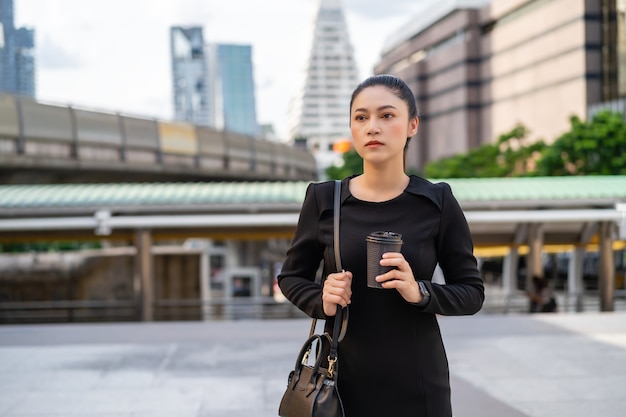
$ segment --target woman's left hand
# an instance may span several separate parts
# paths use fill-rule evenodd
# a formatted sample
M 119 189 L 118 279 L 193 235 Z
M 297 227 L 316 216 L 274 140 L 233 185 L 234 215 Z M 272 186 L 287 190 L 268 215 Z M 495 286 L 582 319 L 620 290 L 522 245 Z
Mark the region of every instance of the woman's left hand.
M 388 252 L 383 254 L 380 263 L 381 266 L 392 266 L 397 268 L 386 273 L 376 277 L 376 281 L 382 283 L 383 289 L 390 289 L 395 288 L 406 301 L 412 303 L 418 303 L 422 300 L 423 296 L 416 281 L 410 266 L 401 253 L 395 252 Z

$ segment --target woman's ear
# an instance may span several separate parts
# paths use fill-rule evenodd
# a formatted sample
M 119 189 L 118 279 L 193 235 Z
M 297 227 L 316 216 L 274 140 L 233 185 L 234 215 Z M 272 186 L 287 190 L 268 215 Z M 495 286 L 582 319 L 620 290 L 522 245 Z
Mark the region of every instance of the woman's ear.
M 412 137 L 413 136 L 417 133 L 419 124 L 419 120 L 418 117 L 413 117 L 409 122 L 409 126 L 408 137 Z

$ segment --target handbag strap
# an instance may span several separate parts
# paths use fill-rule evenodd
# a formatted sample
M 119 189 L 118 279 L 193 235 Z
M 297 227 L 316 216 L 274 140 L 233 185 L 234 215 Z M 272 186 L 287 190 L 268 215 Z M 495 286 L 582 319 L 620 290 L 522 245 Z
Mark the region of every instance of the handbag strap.
M 337 360 L 338 343 L 345 335 L 347 329 L 348 307 L 343 308 L 338 304 L 334 321 L 333 332 L 328 360 L 329 363 L 328 372 L 331 377 L 335 377 L 335 368 Z M 339 235 L 340 214 L 341 196 L 341 180 L 335 180 L 334 205 L 333 215 L 334 221 L 334 231 L 333 238 L 336 272 L 343 271 L 340 258 Z
M 341 188 L 342 184 L 340 180 L 335 180 L 334 205 L 333 215 L 334 221 L 333 225 L 334 233 L 334 250 L 336 271 L 344 271 L 342 267 L 340 253 L 340 238 L 339 233 L 340 217 L 341 195 Z M 336 344 L 343 339 L 347 330 L 348 316 L 348 307 L 342 308 L 338 306 L 333 331 L 333 343 Z M 342 323 L 341 324 L 338 329 L 338 323 Z
M 335 268 L 337 272 L 343 271 L 340 257 L 339 238 L 340 213 L 341 199 L 341 180 L 335 180 L 333 212 L 333 239 Z M 336 355 L 338 343 L 340 341 L 344 338 L 347 329 L 348 313 L 348 307 L 342 308 L 338 306 L 334 322 L 331 349 L 331 356 L 336 359 Z M 315 332 L 315 328 L 318 320 L 314 317 L 310 330 L 309 337 L 311 337 Z
M 337 272 L 343 271 L 341 263 L 339 243 L 339 232 L 340 216 L 341 194 L 341 180 L 335 180 L 334 196 L 333 225 L 333 236 L 335 263 L 335 268 Z

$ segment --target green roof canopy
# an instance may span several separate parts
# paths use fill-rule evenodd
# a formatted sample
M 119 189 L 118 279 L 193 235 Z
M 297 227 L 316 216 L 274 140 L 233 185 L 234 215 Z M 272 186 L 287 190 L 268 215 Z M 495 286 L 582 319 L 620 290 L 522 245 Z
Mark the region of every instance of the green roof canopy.
M 90 184 L 6 185 L 0 186 L 0 216 L 12 216 L 33 210 L 38 212 L 57 211 L 79 212 L 105 208 L 123 211 L 200 210 L 212 211 L 238 208 L 245 211 L 288 209 L 298 210 L 301 205 L 308 182 L 217 182 L 213 183 L 131 183 Z M 464 209 L 513 207 L 517 208 L 559 206 L 612 206 L 617 202 L 626 201 L 626 176 L 573 176 L 563 177 L 491 178 L 435 180 L 448 182 Z

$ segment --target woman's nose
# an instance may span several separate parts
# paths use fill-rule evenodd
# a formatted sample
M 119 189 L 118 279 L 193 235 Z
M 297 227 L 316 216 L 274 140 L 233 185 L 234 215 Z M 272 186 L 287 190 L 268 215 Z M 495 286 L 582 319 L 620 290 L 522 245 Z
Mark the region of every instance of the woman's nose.
M 367 134 L 370 135 L 376 134 L 380 132 L 380 131 L 377 119 L 372 118 L 369 122 L 367 128 Z

